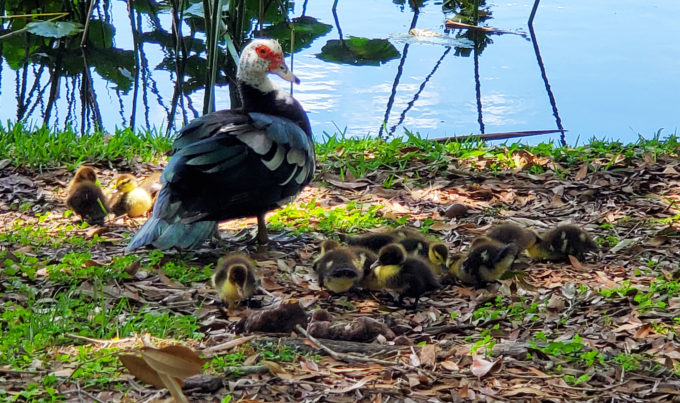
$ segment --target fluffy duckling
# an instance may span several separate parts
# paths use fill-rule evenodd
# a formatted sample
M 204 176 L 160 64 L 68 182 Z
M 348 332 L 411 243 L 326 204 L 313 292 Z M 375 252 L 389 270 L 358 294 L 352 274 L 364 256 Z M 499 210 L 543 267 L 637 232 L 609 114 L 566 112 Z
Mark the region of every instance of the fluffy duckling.
M 112 212 L 118 216 L 127 214 L 130 217 L 138 217 L 147 213 L 153 205 L 153 199 L 150 193 L 145 189 L 140 187 L 135 177 L 129 174 L 122 174 L 117 177 L 114 186 L 115 190 L 110 201 Z
M 489 238 L 504 244 L 514 243 L 518 247 L 518 251 L 521 252 L 534 245 L 538 240 L 538 235 L 533 231 L 514 223 L 506 222 L 492 227 L 487 232 L 485 236 Z
M 431 269 L 436 276 L 440 276 L 445 269 L 448 256 L 448 249 L 445 244 L 437 241 L 433 241 L 427 238 L 418 232 L 405 228 L 401 228 L 388 232 L 369 233 L 349 238 L 347 241 L 349 245 L 360 246 L 378 253 L 381 248 L 391 243 L 400 243 L 404 247 L 408 254 L 415 254 L 431 262 Z
M 67 190 L 68 194 L 65 204 L 85 221 L 92 224 L 103 224 L 109 208 L 106 197 L 97 182 L 97 176 L 95 170 L 89 166 L 81 166 L 77 171 Z
M 465 283 L 480 287 L 485 283 L 497 280 L 512 266 L 518 252 L 518 247 L 515 243 L 503 244 L 487 237 L 481 237 L 472 242 L 471 248 L 467 254 L 454 255 L 448 272 Z
M 149 193 L 155 201 L 155 199 L 162 186 L 161 179 L 162 171 L 155 171 L 143 179 L 139 185 L 139 187 L 143 189 Z
M 372 252 L 364 248 L 356 247 L 343 247 L 338 242 L 331 240 L 324 240 L 321 245 L 321 252 L 320 257 L 314 262 L 314 270 L 318 274 L 320 285 L 325 287 L 335 293 L 340 293 L 348 291 L 351 287 L 363 280 L 365 272 L 370 271 L 370 267 L 378 257 Z
M 580 260 L 582 260 L 586 252 L 598 249 L 597 245 L 593 240 L 589 233 L 577 225 L 567 224 L 555 228 L 542 235 L 537 243 L 527 249 L 527 253 L 530 257 L 543 260 L 558 261 L 567 261 L 570 254 Z
M 409 256 L 406 251 L 403 245 L 396 243 L 392 243 L 381 248 L 378 255 L 378 259 L 374 265 L 375 276 L 378 284 L 381 288 L 394 291 L 399 293 L 399 304 L 403 305 L 403 301 L 404 297 L 414 297 L 415 299 L 412 309 L 416 309 L 420 296 L 427 292 L 437 290 L 442 287 L 433 274 L 427 261 L 415 256 Z
M 226 256 L 219 260 L 218 264 L 212 277 L 212 284 L 222 301 L 227 304 L 229 311 L 242 301 L 247 300 L 252 296 L 257 286 L 257 278 L 251 260 L 244 255 L 235 253 Z
M 432 241 L 419 235 L 400 238 L 397 243 L 401 244 L 408 253 L 421 257 L 430 263 L 430 267 L 434 275 L 439 277 L 446 268 L 446 264 L 449 257 L 448 248 L 444 243 L 437 241 Z
M 346 241 L 348 245 L 353 246 L 362 247 L 376 252 L 386 245 L 396 241 L 397 237 L 393 232 L 377 232 L 373 233 L 368 233 L 347 238 Z

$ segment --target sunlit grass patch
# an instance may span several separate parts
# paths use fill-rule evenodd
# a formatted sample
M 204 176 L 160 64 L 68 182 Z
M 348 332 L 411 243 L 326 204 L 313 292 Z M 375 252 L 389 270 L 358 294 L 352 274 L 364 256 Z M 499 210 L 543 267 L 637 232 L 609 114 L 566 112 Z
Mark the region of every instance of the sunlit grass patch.
M 337 173 L 343 178 L 349 173 L 358 178 L 378 169 L 400 171 L 417 163 L 445 168 L 450 164 L 463 167 L 494 172 L 510 169 L 527 171 L 537 175 L 551 170 L 561 177 L 567 174 L 567 170 L 578 167 L 584 163 L 589 164 L 591 170 L 597 169 L 606 170 L 640 158 L 653 163 L 662 155 L 677 156 L 680 151 L 680 142 L 675 134 L 662 139 L 660 132 L 651 139 L 640 138 L 636 143 L 626 144 L 616 141 L 608 141 L 592 139 L 587 144 L 574 146 L 560 146 L 551 142 L 534 145 L 523 144 L 518 142 L 495 145 L 488 145 L 482 141 L 441 141 L 424 139 L 420 134 L 407 131 L 404 136 L 386 141 L 375 137 L 357 138 L 348 138 L 341 134 L 327 135 L 325 141 L 316 145 L 317 159 L 321 162 L 324 169 Z
M 355 232 L 367 229 L 393 224 L 391 220 L 384 218 L 378 213 L 382 206 L 378 205 L 364 205 L 353 201 L 333 208 L 326 208 L 317 203 L 315 198 L 306 203 L 291 203 L 275 212 L 268 219 L 268 226 L 274 230 L 289 229 L 296 234 L 313 231 L 334 232 L 334 231 Z
M 9 159 L 13 165 L 41 170 L 59 166 L 65 166 L 71 169 L 83 163 L 95 163 L 107 161 L 157 161 L 172 148 L 170 139 L 152 131 L 139 133 L 128 129 L 117 130 L 114 134 L 109 134 L 99 131 L 86 135 L 81 135 L 71 130 L 56 132 L 46 127 L 34 128 L 27 127 L 20 123 L 10 124 L 6 127 L 0 126 L 0 159 Z

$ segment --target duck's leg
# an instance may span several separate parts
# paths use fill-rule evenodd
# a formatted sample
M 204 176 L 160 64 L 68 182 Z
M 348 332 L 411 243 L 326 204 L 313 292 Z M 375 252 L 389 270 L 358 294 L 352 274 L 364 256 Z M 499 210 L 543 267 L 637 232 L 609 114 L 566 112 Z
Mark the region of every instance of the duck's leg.
M 259 244 L 267 244 L 269 240 L 268 235 L 265 218 L 265 213 L 262 213 L 257 216 L 258 226 L 258 230 L 257 234 L 256 239 Z

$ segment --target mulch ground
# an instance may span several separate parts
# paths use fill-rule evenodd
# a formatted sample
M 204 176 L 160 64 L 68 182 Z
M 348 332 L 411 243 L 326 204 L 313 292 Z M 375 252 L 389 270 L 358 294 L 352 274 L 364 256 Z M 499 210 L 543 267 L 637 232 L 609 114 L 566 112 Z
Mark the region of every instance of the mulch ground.
M 184 389 L 190 401 L 219 401 L 229 393 L 235 401 L 405 401 L 520 400 L 543 401 L 664 401 L 680 399 L 680 296 L 676 290 L 653 293 L 653 306 L 641 306 L 637 296 L 649 291 L 655 277 L 671 281 L 680 277 L 680 225 L 661 222 L 680 213 L 680 164 L 677 159 L 647 158 L 631 161 L 592 161 L 589 167 L 559 168 L 526 153 L 518 156 L 548 167 L 547 173 L 533 174 L 528 171 L 489 172 L 482 157 L 475 163 L 476 169 L 452 161 L 449 167 L 414 164 L 405 170 L 380 170 L 359 178 L 342 178 L 322 167 L 315 182 L 303 192 L 298 201 L 315 202 L 330 209 L 354 201 L 367 205 L 379 205 L 382 216 L 393 219 L 408 215 L 408 227 L 419 227 L 434 219 L 428 234 L 447 243 L 452 253 L 466 249 L 472 240 L 494 224 L 508 219 L 542 231 L 564 222 L 578 223 L 600 241 L 602 247 L 580 262 L 546 263 L 520 258 L 513 268 L 527 274 L 476 289 L 455 283 L 423 298 L 417 311 L 402 309 L 386 294 L 355 291 L 337 297 L 319 288 L 311 266 L 321 240 L 330 235 L 317 232 L 295 235 L 285 232 L 274 233 L 267 249 L 254 246 L 255 220 L 238 220 L 221 224 L 221 240 L 212 240 L 186 258 L 194 264 L 210 264 L 227 251 L 246 251 L 257 262 L 263 290 L 253 298 L 258 308 L 241 307 L 225 316 L 208 284 L 180 284 L 158 271 L 136 271 L 130 279 L 105 284 L 105 297 L 113 307 L 125 296 L 133 306 L 198 317 L 204 339 L 181 341 L 207 358 L 227 354 L 247 344 L 281 343 L 321 357 L 319 361 L 304 353 L 290 362 L 269 363 L 252 348 L 241 374 L 209 374 L 190 379 Z M 365 343 L 324 345 L 339 354 L 334 358 L 299 332 L 245 335 L 235 333 L 242 318 L 284 300 L 295 299 L 308 314 L 324 308 L 337 323 L 363 317 L 374 318 L 394 331 L 394 339 L 381 336 Z M 17 218 L 36 223 L 35 212 L 52 210 L 53 214 L 40 225 L 55 227 L 76 219 L 62 217 L 64 190 L 71 176 L 64 170 L 52 170 L 40 174 L 7 166 L 0 174 L 0 221 L 8 232 Z M 66 380 L 57 389 L 68 401 L 149 401 L 168 397 L 167 392 L 138 382 L 121 366 L 120 376 L 110 384 L 80 388 L 77 381 L 68 378 L 69 366 L 56 360 L 29 371 L 15 371 L 0 366 L 2 389 L 13 392 L 49 373 L 61 374 Z M 122 253 L 126 238 L 145 220 L 118 220 L 101 229 L 74 230 L 74 234 L 105 237 L 92 251 L 92 264 L 106 262 Z M 138 347 L 142 338 L 160 345 L 160 340 L 141 335 L 137 338 L 101 340 L 74 337 L 72 345 L 54 346 L 55 351 L 75 351 L 77 345 L 127 348 Z M 598 351 L 607 362 L 603 364 L 563 350 L 550 350 L 547 341 L 567 344 L 580 338 L 581 352 Z M 31 284 L 40 288 L 42 298 L 48 298 L 59 290 L 41 273 Z M 636 291 L 606 298 L 598 290 L 620 287 L 626 279 Z M 59 258 L 69 250 L 33 246 L 30 251 L 38 256 Z M 638 356 L 638 366 L 626 370 L 612 360 L 622 354 Z M 463 217 L 447 218 L 445 211 L 453 203 L 463 203 L 469 210 Z M 155 167 L 140 164 L 121 168 L 143 175 Z M 26 250 L 26 246 L 4 242 L 0 247 L 9 251 Z M 115 170 L 100 167 L 104 184 L 114 176 Z M 0 302 L 22 299 L 0 292 Z M 82 293 L 93 287 L 87 278 L 80 283 Z M 393 186 L 386 190 L 382 183 L 394 174 Z M 34 204 L 27 212 L 17 208 L 28 200 Z M 122 393 L 115 382 L 131 386 Z M 581 383 L 569 382 L 586 374 Z

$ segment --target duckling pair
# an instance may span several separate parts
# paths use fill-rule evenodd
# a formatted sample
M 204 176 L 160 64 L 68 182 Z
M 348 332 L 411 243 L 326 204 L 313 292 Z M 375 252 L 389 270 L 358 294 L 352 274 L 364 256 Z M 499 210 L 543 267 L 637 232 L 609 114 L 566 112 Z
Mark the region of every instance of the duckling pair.
M 529 258 L 552 261 L 567 261 L 569 254 L 581 260 L 586 252 L 596 250 L 598 246 L 586 230 L 574 224 L 566 224 L 560 225 L 540 235 L 533 231 L 512 223 L 504 223 L 490 229 L 487 233 L 487 237 L 503 244 L 515 243 L 519 252 L 525 251 Z
M 458 278 L 465 283 L 472 284 L 478 287 L 485 283 L 497 280 L 512 266 L 517 255 L 523 251 L 530 257 L 535 259 L 555 261 L 567 261 L 570 254 L 581 260 L 586 252 L 598 248 L 591 237 L 584 229 L 572 224 L 561 225 L 541 235 L 515 224 L 505 223 L 490 229 L 485 235 L 473 241 L 470 251 L 466 254 L 459 254 L 454 257 L 449 268 L 449 274 Z
M 399 294 L 399 302 L 402 306 L 404 297 L 414 297 L 415 301 L 412 307 L 416 309 L 421 294 L 439 289 L 440 285 L 434 275 L 431 262 L 421 257 L 417 254 L 409 254 L 403 244 L 398 242 L 389 243 L 379 249 L 378 254 L 363 246 L 342 246 L 333 240 L 327 240 L 321 243 L 321 254 L 314 264 L 314 268 L 318 275 L 320 284 L 335 293 L 345 292 L 355 285 L 365 289 L 376 291 L 393 291 Z M 365 245 L 378 238 L 364 237 Z
M 77 171 L 67 190 L 68 195 L 66 201 L 67 207 L 71 209 L 85 221 L 94 224 L 102 225 L 106 216 L 111 212 L 117 215 L 127 215 L 131 217 L 137 217 L 145 214 L 153 206 L 153 192 L 160 177 L 160 173 L 154 174 L 147 178 L 139 185 L 134 176 L 127 174 L 120 175 L 115 181 L 113 193 L 108 197 L 104 193 L 97 182 L 97 176 L 95 170 L 89 166 L 81 166 Z
M 401 244 L 408 254 L 412 254 L 420 256 L 430 263 L 430 268 L 435 276 L 438 277 L 445 271 L 448 258 L 448 247 L 442 242 L 431 240 L 417 232 L 409 229 L 402 228 L 388 232 L 370 233 L 348 238 L 347 243 L 351 246 L 363 247 L 377 253 L 385 246 L 389 244 L 396 243 Z

